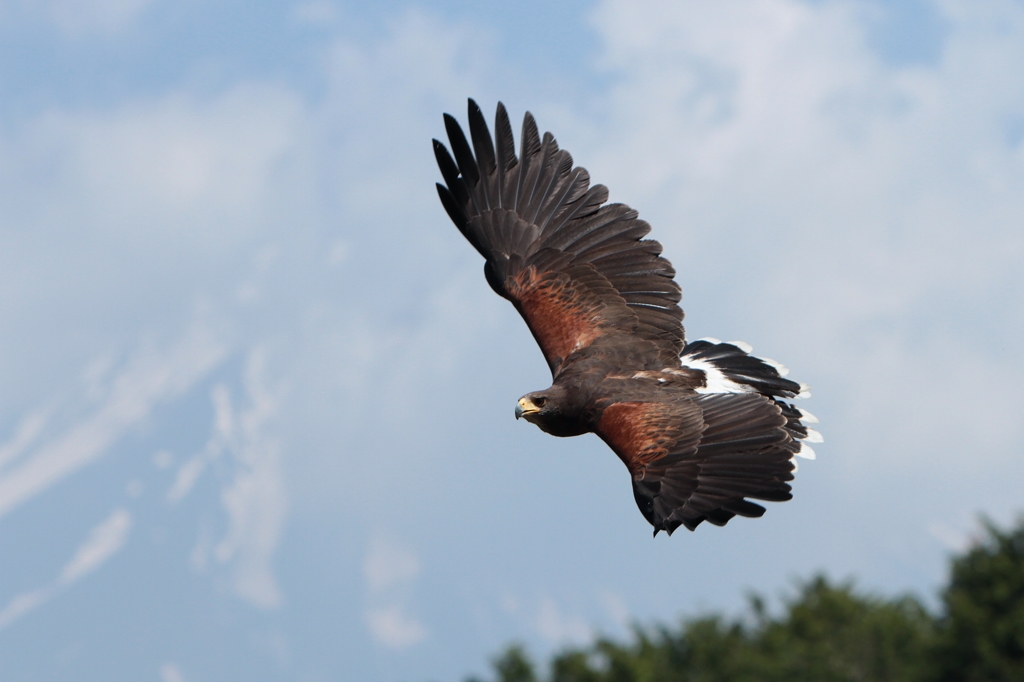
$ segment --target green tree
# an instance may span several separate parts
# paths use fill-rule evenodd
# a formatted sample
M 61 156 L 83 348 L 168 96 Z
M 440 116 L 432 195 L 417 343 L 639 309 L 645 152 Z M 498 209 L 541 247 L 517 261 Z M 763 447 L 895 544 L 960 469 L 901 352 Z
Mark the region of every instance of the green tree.
M 748 617 L 730 621 L 716 615 L 685 620 L 676 628 L 666 627 L 635 628 L 630 641 L 622 643 L 603 637 L 590 646 L 569 648 L 552 657 L 549 682 L 833 682 L 917 682 L 924 679 L 927 654 L 933 635 L 933 620 L 918 601 L 908 596 L 890 600 L 858 594 L 851 584 L 834 585 L 821 576 L 802 585 L 794 598 L 785 602 L 783 615 L 774 619 L 766 611 L 762 598 L 752 597 Z M 513 647 L 495 661 L 496 679 L 502 682 L 537 679 L 533 668 L 520 647 Z
M 910 682 L 924 679 L 927 671 L 928 652 L 933 640 L 933 620 L 919 601 L 909 596 L 888 599 L 858 594 L 850 583 L 833 586 L 822 576 L 803 584 L 798 598 L 788 602 L 784 618 L 764 622 L 753 642 L 760 656 L 758 679 L 771 680 L 845 681 Z
M 503 653 L 491 659 L 491 664 L 494 670 L 496 682 L 537 682 L 534 664 L 526 652 L 523 646 L 519 644 L 512 644 L 507 647 Z M 464 682 L 481 682 L 480 678 L 470 677 Z
M 982 520 L 987 536 L 964 554 L 953 559 L 950 582 L 943 595 L 945 613 L 940 622 L 940 640 L 937 659 L 940 665 L 939 679 L 946 681 L 983 682 L 1024 681 L 1024 515 L 1013 530 L 1002 532 L 988 520 Z
M 942 592 L 944 612 L 933 617 L 914 596 L 886 598 L 861 593 L 850 582 L 835 584 L 821 575 L 801 584 L 776 617 L 769 613 L 760 597 L 752 597 L 747 615 L 730 620 L 718 615 L 686 619 L 677 626 L 636 627 L 626 642 L 601 637 L 590 646 L 566 648 L 551 659 L 548 682 L 1024 682 L 1024 516 L 1006 533 L 984 520 L 985 538 L 962 555 L 953 558 L 949 583 Z M 513 646 L 493 661 L 496 682 L 536 682 L 540 678 L 522 646 Z

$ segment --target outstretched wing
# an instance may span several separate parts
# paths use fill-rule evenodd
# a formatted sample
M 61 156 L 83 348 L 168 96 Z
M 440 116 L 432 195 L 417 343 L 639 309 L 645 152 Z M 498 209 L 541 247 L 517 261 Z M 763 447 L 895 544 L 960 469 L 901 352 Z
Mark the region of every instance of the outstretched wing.
M 792 457 L 799 448 L 788 425 L 791 420 L 771 398 L 754 393 L 689 396 L 659 396 L 656 402 L 623 402 L 610 405 L 600 418 L 597 433 L 622 459 L 632 475 L 634 496 L 641 511 L 657 532 L 663 529 L 670 534 L 681 524 L 692 530 L 704 520 L 721 526 L 734 516 L 760 517 L 766 509 L 745 498 L 780 502 L 791 499 Z
M 609 337 L 651 346 L 651 352 L 667 366 L 678 366 L 679 355 L 685 343 L 679 302 L 681 295 L 671 264 L 661 256 L 661 244 L 643 238 L 651 228 L 624 204 L 604 204 L 609 193 L 603 185 L 589 186 L 589 172 L 573 165 L 572 158 L 548 132 L 541 138 L 531 113 L 525 114 L 518 158 L 507 113 L 502 103 L 498 104 L 495 127 L 497 138 L 495 145 L 479 107 L 469 99 L 469 124 L 472 147 L 454 117 L 444 115 L 452 153 L 434 139 L 435 155 L 446 185 L 437 184 L 439 196 L 448 214 L 466 238 L 486 258 L 485 275 L 493 290 L 513 303 L 525 319 L 556 377 L 572 353 Z

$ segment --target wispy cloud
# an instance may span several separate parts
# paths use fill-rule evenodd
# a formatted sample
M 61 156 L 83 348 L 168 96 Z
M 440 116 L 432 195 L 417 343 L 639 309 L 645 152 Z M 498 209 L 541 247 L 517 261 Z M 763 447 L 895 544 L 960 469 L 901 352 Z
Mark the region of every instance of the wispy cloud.
M 621 595 L 610 590 L 605 589 L 600 591 L 599 596 L 599 600 L 605 612 L 612 622 L 620 628 L 624 630 L 628 627 L 632 619 L 629 608 Z
M 370 605 L 365 614 L 367 627 L 375 640 L 388 647 L 397 649 L 409 647 L 425 639 L 427 635 L 425 627 L 409 613 L 405 604 L 409 593 L 420 573 L 420 561 L 414 552 L 391 541 L 374 537 L 363 562 L 363 569 Z
M 51 598 L 55 590 L 53 586 L 19 594 L 12 598 L 6 607 L 0 611 L 0 629 L 4 628 L 17 619 L 35 609 Z
M 48 21 L 66 38 L 77 40 L 89 37 L 108 38 L 126 32 L 134 27 L 153 0 L 42 0 L 38 2 L 26 3 L 4 3 L 0 8 L 0 13 L 8 15 L 5 19 L 9 19 L 10 15 L 20 15 Z
M 261 608 L 274 608 L 282 603 L 282 596 L 273 572 L 271 561 L 280 539 L 287 510 L 287 499 L 281 468 L 279 444 L 267 431 L 268 422 L 277 414 L 281 391 L 273 392 L 267 385 L 264 351 L 257 349 L 249 353 L 245 368 L 244 380 L 246 404 L 239 410 L 233 406 L 229 389 L 221 383 L 213 388 L 214 419 L 213 432 L 203 451 L 185 462 L 178 470 L 175 481 L 166 497 L 172 504 L 186 496 L 209 463 L 229 454 L 232 477 L 222 490 L 221 501 L 228 517 L 227 534 L 211 548 L 209 534 L 204 531 L 192 553 L 191 564 L 200 570 L 209 565 L 208 556 L 210 551 L 218 563 L 229 566 L 234 592 L 250 603 Z
M 368 627 L 374 639 L 388 647 L 397 649 L 409 647 L 422 641 L 426 636 L 426 630 L 418 621 L 409 615 L 399 605 L 375 607 L 368 610 L 366 615 Z
M 8 464 L 16 459 L 27 450 L 41 433 L 48 417 L 45 411 L 39 410 L 26 415 L 22 420 L 11 440 L 0 446 L 0 472 Z
M 160 678 L 161 682 L 186 682 L 186 680 L 175 663 L 169 662 L 162 665 L 159 670 Z
M 971 534 L 955 527 L 952 525 L 939 520 L 931 521 L 927 526 L 927 531 L 930 536 L 936 540 L 948 551 L 959 553 L 963 552 L 970 547 L 972 539 Z
M 296 5 L 292 12 L 292 19 L 296 24 L 311 25 L 324 25 L 334 23 L 338 18 L 338 10 L 333 3 L 326 0 L 315 0 L 311 2 L 306 2 Z
M 109 34 L 124 31 L 134 24 L 152 0 L 50 0 L 50 15 L 60 28 L 71 37 L 89 33 Z
M 131 514 L 123 509 L 118 509 L 91 531 L 87 539 L 82 543 L 73 557 L 62 570 L 59 580 L 62 585 L 69 585 L 100 566 L 123 547 L 132 524 Z
M 213 433 L 202 451 L 191 457 L 178 468 L 174 482 L 167 493 L 167 500 L 172 503 L 176 503 L 189 494 L 207 465 L 220 457 L 224 450 L 233 446 L 234 438 L 235 420 L 228 386 L 218 383 L 211 391 L 211 397 L 214 407 L 214 416 Z
M 380 538 L 375 538 L 372 542 L 369 550 L 364 559 L 363 566 L 363 572 L 367 585 L 371 592 L 379 592 L 391 587 L 405 585 L 411 583 L 418 577 L 420 570 L 420 562 L 415 553 L 406 548 Z
M 144 419 L 159 402 L 181 394 L 209 372 L 224 357 L 225 347 L 206 327 L 195 327 L 178 342 L 165 349 L 148 349 L 137 352 L 111 380 L 108 397 L 92 414 L 67 430 L 64 434 L 46 442 L 28 455 L 21 464 L 0 475 L 0 518 L 58 481 L 99 458 L 131 427 Z
M 108 517 L 92 529 L 54 581 L 48 585 L 32 591 L 16 595 L 0 613 L 0 630 L 17 619 L 35 609 L 57 594 L 60 590 L 65 589 L 95 570 L 123 548 L 132 526 L 132 516 L 126 509 L 117 509 Z
M 585 643 L 592 639 L 593 633 L 585 619 L 578 615 L 564 613 L 552 598 L 546 598 L 541 601 L 535 621 L 535 626 L 538 633 L 551 644 L 560 644 L 573 643 L 580 644 Z

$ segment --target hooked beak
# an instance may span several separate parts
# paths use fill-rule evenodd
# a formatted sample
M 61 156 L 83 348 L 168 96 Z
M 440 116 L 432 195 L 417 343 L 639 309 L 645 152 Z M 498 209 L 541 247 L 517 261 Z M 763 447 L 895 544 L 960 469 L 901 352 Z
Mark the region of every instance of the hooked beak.
M 540 411 L 540 409 L 530 400 L 524 397 L 519 400 L 515 409 L 515 416 L 517 420 L 521 418 Z

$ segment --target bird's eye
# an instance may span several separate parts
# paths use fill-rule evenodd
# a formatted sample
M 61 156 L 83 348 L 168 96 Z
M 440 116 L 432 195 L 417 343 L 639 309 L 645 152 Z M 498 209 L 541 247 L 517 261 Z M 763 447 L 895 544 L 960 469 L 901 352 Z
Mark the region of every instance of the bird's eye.
M 546 398 L 544 397 L 537 397 L 533 399 L 533 403 L 539 408 L 543 408 L 546 402 Z

